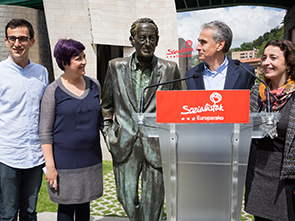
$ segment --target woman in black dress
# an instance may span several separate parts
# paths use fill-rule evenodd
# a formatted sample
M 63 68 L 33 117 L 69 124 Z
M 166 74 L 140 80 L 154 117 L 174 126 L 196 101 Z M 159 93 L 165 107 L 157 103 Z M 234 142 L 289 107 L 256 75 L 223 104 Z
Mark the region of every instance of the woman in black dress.
M 58 211 L 58 221 L 70 221 L 74 220 L 74 213 L 76 221 L 85 221 L 90 219 L 90 201 L 98 198 L 102 195 L 103 189 L 102 160 L 99 131 L 100 122 L 102 117 L 100 103 L 100 87 L 98 81 L 89 77 L 85 76 L 86 56 L 84 52 L 85 48 L 83 44 L 72 39 L 60 39 L 54 48 L 54 55 L 57 62 L 63 73 L 60 77 L 48 86 L 43 96 L 41 104 L 40 125 L 40 140 L 47 170 L 46 175 L 46 179 L 48 183 L 48 191 L 51 201 L 59 204 Z
M 275 112 L 280 112 L 281 117 L 277 125 L 277 129 L 268 134 L 264 139 L 253 139 L 251 146 L 246 181 L 245 204 L 245 210 L 249 213 L 254 215 L 256 221 L 282 221 L 295 220 L 294 203 L 295 173 L 295 81 L 295 45 L 289 41 L 281 39 L 267 42 L 262 57 L 262 67 L 265 72 L 265 81 L 268 85 L 273 96 L 271 95 L 272 107 Z M 266 89 L 264 84 L 253 85 L 251 91 L 250 104 L 251 112 L 260 112 L 265 111 L 266 101 Z

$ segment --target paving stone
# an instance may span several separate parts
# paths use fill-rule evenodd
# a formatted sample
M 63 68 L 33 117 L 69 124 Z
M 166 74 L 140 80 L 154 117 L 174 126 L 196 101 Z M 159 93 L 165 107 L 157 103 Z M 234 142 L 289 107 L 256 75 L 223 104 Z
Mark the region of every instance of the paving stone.
M 127 216 L 123 209 L 121 204 L 118 201 L 116 195 L 116 190 L 114 176 L 113 171 L 104 176 L 104 192 L 103 196 L 99 199 L 91 202 L 90 207 L 91 205 L 91 215 L 95 216 L 112 217 L 117 216 L 115 217 L 127 218 Z M 242 215 L 241 220 L 248 221 L 252 221 L 252 217 L 251 219 L 248 214 L 242 209 Z M 165 209 L 164 207 L 164 212 L 163 219 L 166 219 L 166 214 Z M 139 190 L 140 192 L 140 187 Z
M 121 204 L 118 201 L 116 195 L 116 190 L 114 176 L 113 172 L 110 172 L 110 173 L 104 176 L 104 193 L 102 197 L 97 200 L 92 201 L 90 205 L 91 209 L 91 215 L 108 216 L 112 216 L 127 217 L 127 216 L 123 209 Z

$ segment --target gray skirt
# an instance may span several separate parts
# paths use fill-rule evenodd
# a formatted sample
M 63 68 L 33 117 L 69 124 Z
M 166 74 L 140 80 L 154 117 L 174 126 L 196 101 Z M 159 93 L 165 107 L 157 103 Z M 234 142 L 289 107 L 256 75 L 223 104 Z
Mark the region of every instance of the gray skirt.
M 96 165 L 84 168 L 74 169 L 58 170 L 58 187 L 56 191 L 54 188 L 49 188 L 49 184 L 47 185 L 48 191 L 49 196 L 51 201 L 60 204 L 80 204 L 89 202 L 98 198 L 102 196 L 103 192 L 103 168 L 102 163 Z

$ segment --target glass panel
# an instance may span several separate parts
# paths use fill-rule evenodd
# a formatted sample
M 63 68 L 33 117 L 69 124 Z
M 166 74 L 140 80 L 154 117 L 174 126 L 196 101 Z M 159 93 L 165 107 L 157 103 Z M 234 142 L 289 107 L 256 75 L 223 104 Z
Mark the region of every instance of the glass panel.
M 231 175 L 232 139 L 234 128 L 234 124 L 176 124 L 176 134 L 178 145 L 178 186 L 178 203 L 177 207 L 178 211 L 178 220 L 200 220 L 204 221 L 221 220 L 230 220 L 231 214 L 231 196 L 232 190 Z M 238 153 L 239 157 L 238 170 L 238 203 L 235 216 L 239 220 L 240 218 L 246 167 L 251 139 L 252 127 L 248 125 L 241 125 L 241 134 L 239 142 Z M 171 155 L 169 133 L 169 125 L 158 125 L 162 158 L 162 162 L 165 180 L 166 193 L 170 193 Z M 171 201 L 167 199 L 167 205 Z M 171 194 L 165 196 L 169 198 Z
M 269 130 L 274 129 L 280 116 L 278 113 L 250 113 L 250 124 L 240 124 L 238 127 L 233 124 L 160 124 L 156 125 L 156 114 L 134 114 L 134 119 L 139 125 L 142 131 L 149 137 L 160 137 L 160 144 L 163 170 L 165 182 L 166 204 L 167 218 L 172 221 L 177 220 L 182 221 L 189 221 L 236 220 L 240 220 L 245 178 L 249 153 L 251 137 L 256 138 L 261 138 L 265 136 Z M 233 159 L 237 159 L 237 163 L 232 164 Z M 232 204 L 237 207 L 231 209 Z

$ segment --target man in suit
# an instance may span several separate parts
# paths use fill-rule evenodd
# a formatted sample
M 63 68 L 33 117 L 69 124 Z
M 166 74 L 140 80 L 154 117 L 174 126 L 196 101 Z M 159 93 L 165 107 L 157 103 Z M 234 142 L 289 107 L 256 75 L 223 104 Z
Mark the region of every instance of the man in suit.
M 131 35 L 129 39 L 136 52 L 129 57 L 110 60 L 103 89 L 102 98 L 103 122 L 103 134 L 107 145 L 113 157 L 113 166 L 117 191 L 117 196 L 128 216 L 131 221 L 155 221 L 162 220 L 162 216 L 164 199 L 164 187 L 159 143 L 158 139 L 148 137 L 143 130 L 139 128 L 136 121 L 132 117 L 132 113 L 139 113 L 141 93 L 146 86 L 180 78 L 180 74 L 176 63 L 157 58 L 154 54 L 159 39 L 157 26 L 154 21 L 148 18 L 143 18 L 135 21 L 132 25 L 130 31 Z M 181 89 L 181 83 L 173 83 L 147 89 L 145 95 L 144 113 L 152 113 L 156 112 L 156 90 L 177 90 Z M 141 196 L 141 201 L 139 200 L 138 191 L 139 178 L 141 174 L 142 185 Z
M 254 84 L 255 78 L 241 67 L 235 64 L 233 60 L 228 58 L 226 55 L 231 45 L 232 39 L 232 31 L 225 23 L 218 21 L 211 21 L 213 22 L 206 23 L 202 25 L 202 30 L 198 39 L 197 51 L 199 52 L 199 60 L 204 61 L 186 72 L 185 76 L 187 77 L 192 75 L 197 72 L 200 76 L 197 79 L 191 78 L 186 81 L 188 90 L 212 90 L 235 89 L 250 89 Z M 254 68 L 246 64 L 242 64 L 245 66 L 254 73 Z

